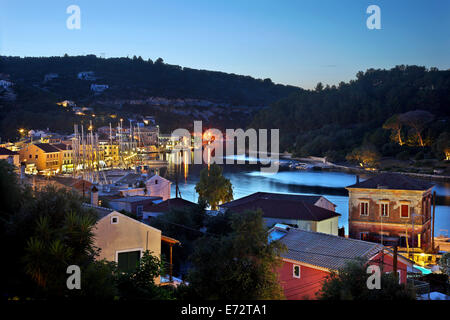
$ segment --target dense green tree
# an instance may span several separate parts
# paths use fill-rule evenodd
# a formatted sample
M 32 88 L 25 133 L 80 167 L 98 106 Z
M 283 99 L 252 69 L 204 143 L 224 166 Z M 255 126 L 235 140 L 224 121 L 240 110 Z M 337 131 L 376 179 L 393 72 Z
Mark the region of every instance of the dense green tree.
M 446 131 L 447 132 L 442 132 L 439 136 L 436 142 L 433 146 L 433 149 L 438 159 L 443 159 L 450 160 L 450 132 Z
M 363 167 L 376 167 L 378 164 L 380 159 L 380 155 L 379 153 L 374 146 L 370 145 L 365 145 L 365 146 L 358 148 L 354 149 L 346 158 L 348 160 L 356 163 L 361 165 Z
M 399 120 L 404 124 L 413 128 L 418 139 L 418 143 L 421 147 L 425 146 L 423 137 L 422 136 L 422 132 L 427 124 L 434 119 L 434 115 L 427 111 L 423 110 L 416 110 L 410 111 L 399 115 Z
M 189 266 L 188 258 L 194 250 L 194 242 L 204 234 L 201 230 L 204 225 L 204 220 L 206 216 L 204 205 L 198 205 L 191 208 L 173 209 L 166 213 L 151 219 L 150 224 L 154 227 L 162 231 L 164 235 L 177 239 L 182 245 L 173 247 L 173 256 L 174 274 L 181 277 L 185 275 Z M 167 248 L 163 245 L 162 251 L 167 259 L 169 253 Z
M 149 251 L 145 251 L 138 264 L 135 271 L 118 274 L 117 285 L 121 299 L 126 300 L 157 300 L 170 299 L 172 295 L 170 291 L 163 287 L 159 286 L 154 282 L 156 278 L 164 274 L 164 266 L 163 262 Z
M 203 201 L 210 206 L 212 210 L 217 210 L 218 206 L 222 203 L 227 202 L 233 200 L 233 194 L 232 185 L 229 179 L 225 178 L 222 173 L 222 168 L 216 164 L 212 164 L 210 168 L 206 168 L 201 171 L 199 181 L 196 185 L 195 189 L 199 196 L 199 201 L 202 202 Z
M 383 142 L 385 136 L 378 130 L 383 127 L 391 130 L 396 141 L 405 147 L 407 140 L 405 135 L 407 126 L 413 134 L 410 138 L 414 145 L 433 145 L 440 134 L 446 130 L 444 126 L 450 121 L 448 88 L 450 87 L 450 70 L 441 71 L 415 66 L 398 66 L 389 70 L 369 69 L 364 72 L 358 72 L 356 79 L 346 83 L 341 82 L 338 87 L 297 92 L 275 103 L 256 114 L 250 126 L 254 128 L 280 128 L 280 151 L 288 150 L 293 152 L 295 156 L 316 156 L 347 154 L 368 142 L 374 144 L 381 151 L 386 150 L 391 156 L 393 152 L 400 153 L 389 146 L 383 147 L 388 141 Z M 408 124 L 400 120 L 400 115 L 420 109 L 435 115 L 435 120 L 430 122 L 428 114 L 418 122 L 419 126 L 408 120 Z M 413 125 L 417 128 L 421 135 L 419 137 Z
M 402 137 L 401 131 L 402 127 L 402 123 L 399 118 L 399 115 L 396 114 L 387 119 L 383 125 L 383 129 L 390 130 L 394 131 L 393 132 L 393 136 L 392 134 L 393 141 L 397 142 L 400 146 L 404 144 Z
M 448 269 L 450 265 L 450 254 L 449 252 L 445 252 L 447 253 L 443 254 L 439 262 L 439 264 L 441 272 L 448 275 L 449 274 L 449 270 Z
M 269 243 L 267 230 L 263 221 L 261 212 L 246 212 L 231 215 L 231 232 L 223 235 L 212 235 L 208 234 L 196 241 L 196 247 L 191 259 L 193 264 L 188 277 L 190 294 L 202 299 L 248 300 L 269 299 L 283 299 L 282 289 L 279 283 L 277 275 L 274 271 L 280 264 L 279 255 L 283 249 L 282 245 L 276 241 Z
M 398 278 L 390 274 L 383 273 L 381 276 L 381 289 L 369 289 L 367 285 L 367 280 L 369 276 L 367 273 L 367 264 L 365 260 L 348 262 L 346 266 L 338 272 L 331 273 L 324 281 L 323 286 L 317 297 L 322 300 L 415 300 L 415 294 L 412 288 L 398 283 Z

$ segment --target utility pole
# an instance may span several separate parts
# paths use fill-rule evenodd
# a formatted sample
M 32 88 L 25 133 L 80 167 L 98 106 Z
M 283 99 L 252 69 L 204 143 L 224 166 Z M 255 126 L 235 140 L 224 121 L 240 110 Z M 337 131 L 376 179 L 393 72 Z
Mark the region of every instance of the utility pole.
M 393 265 L 393 270 L 396 275 L 397 271 L 397 266 L 398 258 L 397 256 L 398 252 L 397 254 L 398 249 L 396 244 L 394 247 Z
M 436 198 L 436 191 L 433 191 L 433 205 L 432 222 L 432 235 L 431 233 L 432 241 L 432 250 L 434 253 L 435 247 L 434 237 L 435 229 L 435 216 Z
M 394 248 L 393 265 L 393 274 L 396 279 L 398 279 L 398 273 L 397 268 L 398 270 L 397 264 L 398 266 L 398 260 L 397 245 L 395 245 Z
M 414 217 L 415 215 L 413 211 L 411 214 L 412 224 L 411 241 L 411 246 L 413 250 L 413 254 L 415 251 L 415 238 L 414 221 Z

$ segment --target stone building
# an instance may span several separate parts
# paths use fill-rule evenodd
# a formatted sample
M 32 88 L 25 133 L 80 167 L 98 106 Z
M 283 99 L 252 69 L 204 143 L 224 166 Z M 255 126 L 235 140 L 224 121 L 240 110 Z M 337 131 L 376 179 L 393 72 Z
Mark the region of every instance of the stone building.
M 432 224 L 431 209 L 432 192 L 433 184 L 408 177 L 403 174 L 380 174 L 361 182 L 345 187 L 349 192 L 349 236 L 352 238 L 382 243 L 386 245 L 397 245 L 401 247 L 420 248 L 424 250 L 431 250 L 431 228 Z

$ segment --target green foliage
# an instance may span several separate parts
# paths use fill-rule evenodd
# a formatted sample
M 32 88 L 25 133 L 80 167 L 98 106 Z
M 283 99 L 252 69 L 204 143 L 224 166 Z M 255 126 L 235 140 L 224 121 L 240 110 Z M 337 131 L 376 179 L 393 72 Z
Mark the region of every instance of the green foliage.
M 97 100 L 110 101 L 121 99 L 145 99 L 149 97 L 186 98 L 202 99 L 223 104 L 225 106 L 234 105 L 258 107 L 265 106 L 302 89 L 292 86 L 278 85 L 266 80 L 220 72 L 193 69 L 167 64 L 160 58 L 153 63 L 150 59 L 146 61 L 139 57 L 135 59 L 123 58 L 98 58 L 94 55 L 80 56 L 48 57 L 0 57 L 2 73 L 9 74 L 18 99 L 0 106 L 0 137 L 14 139 L 18 137 L 17 129 L 21 127 L 44 129 L 48 127 L 54 130 L 69 131 L 73 130 L 73 122 L 82 120 L 67 109 L 63 111 L 55 103 L 64 100 L 74 100 L 78 105 L 96 107 L 96 125 L 105 125 L 112 119 L 107 116 L 112 106 L 102 107 Z M 77 79 L 77 74 L 82 71 L 94 71 L 102 82 L 109 85 L 109 89 L 99 96 L 94 94 L 90 89 L 91 82 Z M 173 113 L 156 110 L 150 112 L 157 117 L 160 124 L 166 122 L 164 118 L 171 117 L 168 122 L 176 125 L 177 117 L 173 117 Z M 59 78 L 44 83 L 43 78 L 50 72 L 59 73 Z M 126 104 L 123 108 L 130 108 L 130 114 L 136 110 Z M 106 119 L 101 120 L 101 112 L 106 114 Z M 125 112 L 117 109 L 113 112 Z M 185 127 L 177 125 L 172 128 Z M 149 112 L 147 107 L 145 113 Z
M 436 138 L 448 127 L 450 98 L 448 91 L 450 84 L 450 71 L 439 71 L 416 66 L 398 66 L 390 70 L 379 70 L 369 69 L 365 72 L 358 72 L 357 79 L 346 83 L 341 82 L 337 88 L 329 87 L 295 93 L 287 98 L 283 99 L 260 111 L 254 118 L 250 126 L 254 128 L 280 128 L 280 151 L 289 150 L 297 156 L 323 156 L 328 152 L 337 152 L 347 154 L 366 143 L 371 143 L 381 151 L 390 151 L 388 147 L 382 148 L 392 140 L 378 129 L 384 127 L 392 132 L 393 141 L 406 143 L 407 128 L 411 129 L 409 140 L 413 145 L 434 145 Z M 400 122 L 399 115 L 413 111 L 412 116 L 408 115 Z M 430 113 L 435 116 L 435 120 L 431 121 Z M 418 112 L 414 110 L 422 110 L 427 113 Z
M 204 201 L 210 206 L 212 210 L 217 210 L 218 206 L 222 203 L 227 202 L 233 200 L 233 192 L 231 183 L 229 179 L 225 178 L 222 174 L 222 168 L 216 164 L 214 164 L 209 167 L 211 168 L 206 168 L 201 171 L 199 181 L 196 185 L 195 189 L 199 196 L 199 200 L 200 202 Z
M 0 235 L 0 247 L 8 262 L 0 264 L 1 269 L 0 290 L 2 296 L 16 296 L 37 299 L 88 299 L 111 300 L 118 296 L 124 299 L 166 299 L 172 296 L 171 291 L 157 286 L 154 279 L 164 272 L 160 259 L 146 252 L 142 258 L 136 272 L 119 274 L 115 262 L 95 261 L 98 251 L 93 244 L 93 228 L 97 220 L 97 213 L 82 207 L 80 195 L 65 190 L 49 187 L 31 194 L 27 188 L 21 186 L 8 165 L 0 160 L 0 182 L 0 186 L 8 186 L 11 204 L 3 206 L 10 212 L 2 211 L 2 225 L 3 231 Z M 68 290 L 66 286 L 67 275 L 66 270 L 69 265 L 78 265 L 81 269 L 81 290 Z
M 360 148 L 356 148 L 345 158 L 349 161 L 354 162 L 361 165 L 363 167 L 370 167 L 372 168 L 378 166 L 380 158 L 380 155 L 374 146 L 368 145 L 367 145 Z
M 121 299 L 128 300 L 154 300 L 171 299 L 171 292 L 162 287 L 156 285 L 154 279 L 164 274 L 164 269 L 162 261 L 157 257 L 153 255 L 150 251 L 145 251 L 139 262 L 139 263 L 135 271 L 126 273 L 119 273 L 117 281 L 118 285 L 117 285 Z
M 398 283 L 398 278 L 390 274 L 383 273 L 381 276 L 381 289 L 368 289 L 367 284 L 367 280 L 369 276 L 366 271 L 367 267 L 366 261 L 351 261 L 340 271 L 331 273 L 324 282 L 321 290 L 317 297 L 322 300 L 415 300 L 415 293 L 409 286 L 405 286 Z
M 262 218 L 262 213 L 258 211 L 230 215 L 231 232 L 220 236 L 206 235 L 197 241 L 195 250 L 191 258 L 192 266 L 188 276 L 190 296 L 205 299 L 247 300 L 270 299 L 283 299 L 282 289 L 279 284 L 277 274 L 274 270 L 280 265 L 279 255 L 283 248 L 279 242 L 268 242 L 267 230 Z
M 188 258 L 194 250 L 194 242 L 204 234 L 200 230 L 203 226 L 206 215 L 204 206 L 200 205 L 194 206 L 196 207 L 181 209 L 173 209 L 168 212 L 161 215 L 150 220 L 150 224 L 154 227 L 162 231 L 164 235 L 177 239 L 182 245 L 173 247 L 173 261 L 174 269 L 173 271 L 175 275 L 183 276 L 186 272 L 188 267 Z M 162 244 L 162 252 L 166 253 L 165 256 L 167 257 L 169 253 L 167 247 Z
M 449 158 L 450 156 L 450 133 L 449 131 L 445 131 L 440 134 L 436 142 L 433 147 L 434 152 L 436 156 L 439 160 L 444 159 L 446 159 L 446 154 Z
M 383 129 L 389 130 L 393 130 L 392 131 L 391 139 L 400 145 L 404 144 L 402 137 L 402 133 L 401 131 L 402 127 L 402 123 L 399 118 L 399 114 L 394 114 L 394 115 L 387 119 L 383 125 Z
M 15 171 L 16 169 L 13 165 L 9 164 L 6 160 L 0 160 L 0 201 L 1 205 L 0 218 L 0 225 L 3 227 L 5 223 L 13 213 L 17 211 L 23 203 L 27 201 L 31 195 L 30 190 L 20 184 L 19 183 L 17 175 Z
M 439 262 L 440 269 L 442 273 L 447 274 L 448 274 L 448 268 L 450 264 L 450 253 L 447 252 L 443 254 Z
M 27 215 L 25 219 L 30 225 L 29 236 L 25 233 L 20 235 L 26 239 L 25 251 L 22 259 L 25 266 L 25 271 L 37 285 L 44 295 L 61 296 L 66 290 L 65 280 L 67 276 L 65 270 L 70 265 L 76 265 L 83 266 L 93 261 L 96 252 L 93 247 L 93 228 L 96 221 L 95 215 L 83 209 L 79 206 L 66 207 L 66 203 L 75 203 L 77 196 L 66 191 L 49 188 L 37 194 L 32 204 L 28 205 Z
M 74 298 L 79 298 L 93 300 L 106 300 L 111 301 L 120 294 L 117 288 L 117 280 L 118 272 L 116 263 L 114 262 L 103 260 L 91 262 L 81 269 L 81 282 L 82 286 L 80 291 L 71 292 Z

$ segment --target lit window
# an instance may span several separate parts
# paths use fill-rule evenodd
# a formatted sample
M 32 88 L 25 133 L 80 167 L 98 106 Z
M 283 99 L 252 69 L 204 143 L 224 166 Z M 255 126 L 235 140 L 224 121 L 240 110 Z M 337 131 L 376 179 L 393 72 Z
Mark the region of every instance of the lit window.
M 365 201 L 360 203 L 360 215 L 363 216 L 368 216 L 369 214 L 369 202 Z
M 293 277 L 296 278 L 300 278 L 300 266 L 298 265 L 293 265 Z

